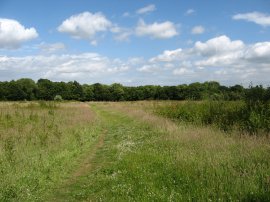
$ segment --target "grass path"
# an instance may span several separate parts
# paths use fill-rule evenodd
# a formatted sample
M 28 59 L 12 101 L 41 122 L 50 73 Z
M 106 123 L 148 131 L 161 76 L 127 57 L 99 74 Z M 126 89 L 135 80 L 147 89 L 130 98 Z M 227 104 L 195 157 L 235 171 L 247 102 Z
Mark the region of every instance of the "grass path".
M 96 155 L 96 152 L 103 147 L 104 142 L 104 138 L 106 134 L 106 133 L 105 129 L 102 134 L 99 137 L 97 143 L 93 146 L 92 150 L 88 153 L 82 163 L 79 167 L 74 173 L 71 178 L 73 180 L 69 183 L 75 182 L 73 181 L 77 179 L 77 178 L 83 176 L 89 172 L 91 172 L 93 168 L 93 162 L 92 162 Z
M 82 159 L 77 167 L 68 179 L 64 182 L 60 188 L 55 191 L 53 196 L 48 200 L 53 201 L 66 201 L 67 194 L 69 194 L 68 191 L 69 193 L 68 187 L 75 185 L 80 177 L 84 176 L 91 172 L 94 168 L 95 166 L 93 161 L 96 157 L 96 155 L 97 151 L 103 147 L 104 143 L 104 139 L 106 134 L 106 130 L 103 130 L 96 142 L 88 152 L 80 159 Z
M 120 187 L 125 185 L 115 181 L 113 185 L 107 184 L 107 181 L 115 177 L 121 172 L 118 167 L 120 162 L 129 154 L 136 152 L 143 144 L 149 142 L 151 140 L 150 136 L 157 133 L 157 132 L 150 128 L 148 124 L 143 124 L 140 122 L 121 113 L 102 107 L 99 105 L 92 105 L 91 107 L 95 112 L 100 120 L 100 126 L 104 131 L 100 136 L 97 142 L 82 161 L 72 175 L 55 194 L 52 198 L 55 201 L 92 201 L 103 200 L 108 201 L 130 200 L 135 197 L 123 194 L 125 193 L 119 193 L 115 195 L 115 192 L 121 192 L 126 191 L 124 187 Z M 111 188 L 118 190 L 111 190 L 112 192 L 107 191 Z M 127 191 L 132 193 L 132 190 Z
M 60 192 L 55 193 L 55 201 L 188 201 L 197 200 L 204 201 L 208 200 L 217 201 L 265 201 L 270 200 L 270 179 L 269 146 L 256 140 L 256 144 L 251 140 L 240 140 L 228 137 L 206 128 L 194 128 L 182 125 L 176 125 L 168 120 L 151 115 L 140 110 L 134 112 L 129 108 L 125 109 L 124 105 L 104 104 L 91 104 L 91 108 L 96 112 L 100 126 L 104 132 L 100 136 L 98 141 L 71 177 L 68 183 L 63 186 Z

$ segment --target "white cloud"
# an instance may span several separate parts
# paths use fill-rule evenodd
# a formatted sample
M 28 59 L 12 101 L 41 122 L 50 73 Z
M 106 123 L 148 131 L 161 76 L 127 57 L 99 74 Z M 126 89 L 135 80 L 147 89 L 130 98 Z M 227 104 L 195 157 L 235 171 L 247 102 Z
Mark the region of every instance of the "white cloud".
M 224 35 L 217 37 L 209 40 L 204 43 L 199 41 L 195 43 L 194 50 L 198 53 L 204 56 L 208 56 L 215 55 L 220 53 L 229 52 L 240 50 L 244 47 L 244 43 L 240 40 L 230 41 L 232 40 L 228 37 Z
M 183 59 L 185 57 L 185 53 L 182 52 L 184 51 L 180 48 L 181 49 L 171 50 L 166 50 L 161 54 L 157 56 L 150 59 L 149 61 L 152 62 L 169 62 Z
M 215 80 L 225 83 L 240 83 L 248 85 L 252 81 L 256 83 L 261 83 L 269 85 L 268 73 L 270 72 L 270 42 L 260 42 L 253 44 L 246 44 L 240 40 L 232 40 L 224 35 L 222 36 L 216 37 L 204 42 L 197 41 L 192 48 L 185 49 L 167 50 L 161 54 L 151 58 L 138 70 L 144 74 L 158 72 L 171 71 L 172 75 L 179 76 L 183 79 L 183 82 Z M 164 78 L 164 76 L 160 74 L 160 78 Z M 155 69 L 154 67 L 160 67 Z
M 241 61 L 245 53 L 246 49 L 246 45 L 240 40 L 237 40 L 233 41 L 228 37 L 224 35 L 218 37 L 216 37 L 209 40 L 203 43 L 204 42 L 196 42 L 193 48 L 194 54 L 196 54 L 203 57 L 197 59 L 194 63 L 195 66 L 200 67 L 226 67 L 230 65 L 231 65 L 235 67 L 245 63 Z
M 177 68 L 179 69 L 175 69 L 173 72 L 174 75 L 182 75 L 194 73 L 194 71 L 186 68 Z
M 151 4 L 147 6 L 139 9 L 135 12 L 138 14 L 143 14 L 155 11 L 156 10 L 156 6 L 153 4 Z
M 136 70 L 140 71 L 138 72 L 140 72 L 155 73 L 159 71 L 161 69 L 157 66 L 159 65 L 153 64 L 147 64 L 145 65 L 144 65 Z
M 47 53 L 49 54 L 58 52 L 65 51 L 66 49 L 66 48 L 65 44 L 58 42 L 60 43 L 51 43 L 53 44 L 41 43 L 39 46 L 39 47 L 43 53 Z
M 270 63 L 270 42 L 260 42 L 250 46 L 249 46 L 245 52 L 245 58 L 249 60 L 254 60 L 260 62 L 262 62 L 268 64 Z
M 93 43 L 96 44 L 95 39 L 96 34 L 99 32 L 105 32 L 109 30 L 110 27 L 111 29 L 112 23 L 101 13 L 96 13 L 85 12 L 75 15 L 73 15 L 64 21 L 62 23 L 58 28 L 58 32 L 66 33 L 77 39 L 84 39 L 88 40 Z
M 7 49 L 15 49 L 20 47 L 22 43 L 33 39 L 38 37 L 38 34 L 35 28 L 26 28 L 17 21 L 12 19 L 8 19 L 0 18 L 0 48 Z
M 191 33 L 194 34 L 203 34 L 205 32 L 205 28 L 203 26 L 199 25 L 200 26 L 196 26 L 192 28 Z
M 253 22 L 262 26 L 270 26 L 270 15 L 268 14 L 257 12 L 251 12 L 249 13 L 243 13 L 237 14 L 232 17 L 235 20 L 245 20 L 251 22 Z
M 14 57 L 0 56 L 0 69 L 3 74 L 1 74 L 0 79 L 7 77 L 4 73 L 6 72 L 7 75 L 11 76 L 15 74 L 19 76 L 22 75 L 36 79 L 41 78 L 46 78 L 56 80 L 63 80 L 65 81 L 70 80 L 77 79 L 81 81 L 88 81 L 92 79 L 96 81 L 102 77 L 127 71 L 129 68 L 125 63 L 120 60 L 111 60 L 108 58 L 95 53 L 82 53 L 84 54 L 71 55 L 67 54 L 57 55 L 50 55 L 46 56 L 42 55 L 21 57 Z
M 188 9 L 185 13 L 185 15 L 191 15 L 195 13 L 195 10 L 193 9 Z
M 203 42 L 196 42 L 193 47 L 184 49 L 180 48 L 173 50 L 166 50 L 154 57 L 145 59 L 138 57 L 129 58 L 125 61 L 117 58 L 111 59 L 96 53 L 92 53 L 51 55 L 36 55 L 21 57 L 0 56 L 0 80 L 16 79 L 23 77 L 28 77 L 36 79 L 41 78 L 47 78 L 53 80 L 61 80 L 65 81 L 72 80 L 77 80 L 82 83 L 90 83 L 99 82 L 104 83 L 123 82 L 132 81 L 127 85 L 161 84 L 159 85 L 173 85 L 181 83 L 189 83 L 199 81 L 215 80 L 228 85 L 238 83 L 248 85 L 251 81 L 255 84 L 261 84 L 270 85 L 269 79 L 270 67 L 270 41 L 260 42 L 252 44 L 246 44 L 240 40 L 233 40 L 224 35 L 213 38 Z
M 138 23 L 136 28 L 135 31 L 138 36 L 145 36 L 145 35 L 149 36 L 153 38 L 160 39 L 164 39 L 173 37 L 177 35 L 178 35 L 175 24 L 169 21 L 167 21 L 160 23 L 155 22 L 151 24 L 146 24 L 141 18 Z
M 207 42 L 203 44 L 206 46 L 202 49 L 198 49 L 195 44 L 194 51 L 204 57 L 202 57 L 195 62 L 194 63 L 195 66 L 209 67 L 214 67 L 239 68 L 244 68 L 248 69 L 256 66 L 257 69 L 266 67 L 265 66 L 270 65 L 270 61 L 269 57 L 270 53 L 270 42 L 261 42 L 249 45 L 244 44 L 242 41 L 231 41 L 227 36 L 227 40 L 225 40 L 220 44 L 219 49 L 216 45 L 216 51 L 213 51 L 213 46 L 209 42 L 207 48 Z M 218 41 L 218 38 L 217 38 L 213 39 Z

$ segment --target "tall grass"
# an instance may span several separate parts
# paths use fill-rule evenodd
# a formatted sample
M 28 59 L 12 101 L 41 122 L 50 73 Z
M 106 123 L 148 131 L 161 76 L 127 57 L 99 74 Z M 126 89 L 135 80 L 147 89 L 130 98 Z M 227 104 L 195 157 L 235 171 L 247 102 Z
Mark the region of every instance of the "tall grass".
M 162 117 L 145 112 L 153 106 L 165 105 L 161 102 L 139 102 L 129 103 L 98 103 L 94 108 L 107 130 L 104 147 L 98 151 L 94 171 L 80 179 L 65 192 L 65 201 L 270 201 L 270 160 L 269 138 L 253 136 L 229 136 L 213 127 L 196 126 L 184 123 L 179 124 Z
M 242 133 L 245 133 L 253 135 L 269 135 L 270 130 L 270 109 L 268 101 L 264 103 L 260 102 L 245 102 L 239 101 L 235 102 L 231 101 L 207 101 L 195 102 L 189 101 L 191 102 L 184 102 L 164 103 L 155 107 L 155 112 L 160 115 L 176 120 L 195 124 L 204 125 L 212 125 L 217 127 L 223 131 L 230 132 L 236 130 Z
M 81 153 L 88 148 L 95 140 L 98 133 L 98 129 L 95 125 L 95 117 L 87 105 L 75 103 L 58 104 L 54 102 L 43 102 L 0 103 L 0 201 L 31 201 L 40 200 L 64 179 L 76 164 L 76 160 Z

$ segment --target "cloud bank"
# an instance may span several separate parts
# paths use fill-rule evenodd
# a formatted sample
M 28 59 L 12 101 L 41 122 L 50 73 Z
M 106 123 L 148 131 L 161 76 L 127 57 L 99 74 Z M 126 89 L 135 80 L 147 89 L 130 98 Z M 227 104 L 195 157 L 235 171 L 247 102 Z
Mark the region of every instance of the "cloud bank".
M 260 42 L 252 44 L 246 44 L 240 40 L 231 40 L 227 35 L 222 35 L 203 42 L 199 41 L 195 42 L 193 47 L 184 49 L 180 48 L 173 50 L 167 50 L 151 58 L 140 58 L 136 57 L 125 60 L 114 58 L 109 58 L 96 53 L 92 53 L 49 55 L 45 55 L 17 57 L 0 56 L 0 80 L 12 79 L 24 77 L 30 77 L 35 79 L 42 78 L 48 78 L 54 80 L 77 80 L 81 82 L 91 83 L 98 82 L 108 83 L 119 82 L 125 83 L 128 79 L 130 85 L 156 84 L 173 85 L 181 83 L 189 83 L 199 81 L 216 80 L 224 84 L 231 84 L 240 83 L 247 85 L 251 82 L 269 85 L 270 61 L 270 41 Z

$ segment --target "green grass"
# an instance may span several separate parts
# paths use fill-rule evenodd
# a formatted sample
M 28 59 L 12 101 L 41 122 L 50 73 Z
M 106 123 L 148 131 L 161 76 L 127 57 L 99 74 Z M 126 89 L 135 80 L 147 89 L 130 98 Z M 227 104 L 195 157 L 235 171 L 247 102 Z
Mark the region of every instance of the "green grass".
M 151 113 L 154 108 L 165 104 L 161 102 L 128 102 L 126 103 L 90 103 L 89 105 L 80 103 L 64 103 L 55 105 L 51 103 L 0 103 L 0 121 L 1 146 L 0 160 L 1 181 L 0 188 L 0 201 L 209 201 L 270 201 L 270 141 L 268 136 L 239 136 L 236 131 L 228 135 L 214 127 L 174 122 L 168 119 Z
M 270 135 L 270 108 L 269 103 L 255 102 L 250 102 L 246 103 L 241 101 L 202 101 L 198 102 L 190 101 L 188 102 L 174 102 L 170 103 L 166 102 L 160 102 L 161 104 L 154 107 L 155 112 L 160 115 L 174 120 L 189 123 L 203 125 L 211 125 L 216 127 L 226 132 L 230 132 L 236 130 L 241 134 L 258 135 Z
M 87 106 L 78 103 L 56 104 L 52 102 L 47 102 L 35 103 L 1 103 L 0 106 L 0 193 L 0 201 L 39 201 L 41 200 L 68 177 L 76 165 L 81 154 L 88 150 L 95 141 L 99 133 L 99 129 L 96 123 L 94 115 Z
M 217 200 L 226 201 L 265 201 L 270 200 L 270 184 L 269 180 L 270 166 L 270 151 L 268 139 L 228 137 L 213 128 L 192 127 L 184 124 L 176 125 L 168 120 L 151 115 L 139 109 L 137 104 L 119 104 L 115 104 L 101 104 L 91 105 L 97 114 L 107 131 L 103 148 L 98 151 L 94 163 L 94 169 L 86 175 L 79 178 L 73 184 L 69 185 L 61 196 L 63 200 L 74 201 L 195 201 Z

